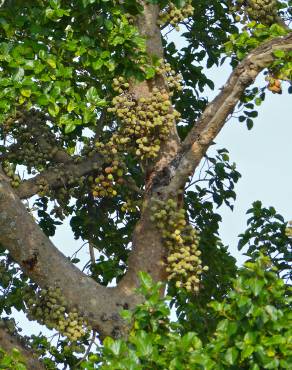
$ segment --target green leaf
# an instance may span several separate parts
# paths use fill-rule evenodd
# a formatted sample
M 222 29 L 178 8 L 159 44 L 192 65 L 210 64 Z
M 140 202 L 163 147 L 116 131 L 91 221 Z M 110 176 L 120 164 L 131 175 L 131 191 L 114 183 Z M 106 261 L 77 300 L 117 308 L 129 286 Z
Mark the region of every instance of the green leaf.
M 123 44 L 125 40 L 124 37 L 120 36 L 115 36 L 117 37 L 114 37 L 112 41 L 110 43 L 111 45 L 116 46 L 120 44 Z
M 22 68 L 18 68 L 16 73 L 14 74 L 12 78 L 14 82 L 15 81 L 19 82 L 23 79 L 24 75 L 24 69 Z
M 246 122 L 248 130 L 251 130 L 253 126 L 253 120 L 249 118 L 247 118 Z
M 25 97 L 30 97 L 31 95 L 31 90 L 25 89 L 21 89 L 20 91 L 21 95 L 23 95 Z
M 98 70 L 103 66 L 105 62 L 104 60 L 100 58 L 101 59 L 98 59 L 95 61 L 91 63 L 94 70 Z
M 153 284 L 153 282 L 151 276 L 145 272 L 139 272 L 139 279 L 141 283 L 142 286 L 147 289 L 151 289 L 151 288 Z
M 271 320 L 276 321 L 277 321 L 278 317 L 278 312 L 277 308 L 271 305 L 266 305 L 265 308 L 265 310 L 269 315 L 271 319 Z
M 123 344 L 122 340 L 114 340 L 116 341 L 112 341 L 112 342 L 107 344 L 107 348 L 110 349 L 115 356 L 119 356 L 122 348 L 122 344 Z
M 67 134 L 73 132 L 75 130 L 76 126 L 74 122 L 75 121 L 70 121 L 66 124 L 65 129 L 65 133 Z
M 48 108 L 48 112 L 54 117 L 56 117 L 58 114 L 60 110 L 57 104 L 53 104 L 51 102 Z
M 98 0 L 82 0 L 82 3 L 84 7 L 86 7 L 91 4 L 93 4 Z
M 113 23 L 109 20 L 105 20 L 105 26 L 107 30 L 112 30 L 113 28 Z
M 186 349 L 184 350 L 188 350 L 190 346 L 195 347 L 193 348 L 198 349 L 202 347 L 202 343 L 195 332 L 190 332 L 186 334 L 181 338 L 181 345 Z
M 239 354 L 238 350 L 234 347 L 230 347 L 232 348 L 228 348 L 224 357 L 224 358 L 229 365 L 233 365 L 235 364 Z
M 120 313 L 121 317 L 125 320 L 129 322 L 131 321 L 132 317 L 132 315 L 131 311 L 127 310 L 122 310 Z
M 248 282 L 248 284 L 251 290 L 255 296 L 258 296 L 261 292 L 265 284 L 265 282 L 264 280 L 254 279 L 250 279 Z
M 153 351 L 152 340 L 151 335 L 147 333 L 144 331 L 141 331 L 137 332 L 135 337 L 134 342 L 135 343 L 137 352 L 139 357 L 142 356 L 146 357 L 151 356 L 151 355 Z
M 52 67 L 54 69 L 56 69 L 56 61 L 54 59 L 50 58 L 49 57 L 46 61 L 48 65 L 49 63 L 50 67 Z
M 273 50 L 273 55 L 278 58 L 285 58 L 285 52 L 282 50 L 275 50 L 274 52 Z
M 104 63 L 106 67 L 107 67 L 110 72 L 114 71 L 116 67 L 115 62 L 113 60 L 109 60 Z
M 89 88 L 86 93 L 85 97 L 87 98 L 88 102 L 92 103 L 93 104 L 97 103 L 100 99 L 96 88 L 92 86 L 92 87 Z
M 37 99 L 37 104 L 42 105 L 40 106 L 45 106 L 49 104 L 49 98 L 47 94 L 44 94 L 40 95 Z
M 249 358 L 254 351 L 254 347 L 250 345 L 245 345 L 243 348 L 242 352 L 241 350 L 241 359 L 244 360 L 247 358 Z
M 18 363 L 16 364 L 14 369 L 17 370 L 27 370 L 27 367 L 24 365 L 20 363 Z
M 145 73 L 146 79 L 150 79 L 154 77 L 156 73 L 155 68 L 150 66 L 148 68 L 147 66 Z
M 67 106 L 67 111 L 70 112 L 76 109 L 77 107 L 76 101 L 75 103 L 73 100 L 70 100 L 68 105 Z

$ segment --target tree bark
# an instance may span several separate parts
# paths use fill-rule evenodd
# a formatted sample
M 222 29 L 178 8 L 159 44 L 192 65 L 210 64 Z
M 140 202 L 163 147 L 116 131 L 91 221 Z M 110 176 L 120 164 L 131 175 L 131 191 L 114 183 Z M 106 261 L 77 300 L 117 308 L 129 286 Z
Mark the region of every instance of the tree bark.
M 14 260 L 32 280 L 42 287 L 60 287 L 69 308 L 76 308 L 100 334 L 102 338 L 107 335 L 116 337 L 125 333 L 126 328 L 119 315 L 119 311 L 124 308 L 132 308 L 142 299 L 133 291 L 138 285 L 137 273 L 142 270 L 150 273 L 155 280 L 164 280 L 166 275 L 163 263 L 166 253 L 159 234 L 151 220 L 151 203 L 154 198 L 165 200 L 171 197 L 176 197 L 196 168 L 216 136 L 225 124 L 227 116 L 232 112 L 244 91 L 255 79 L 259 72 L 270 65 L 274 59 L 273 51 L 277 50 L 292 51 L 292 34 L 269 41 L 252 51 L 235 69 L 220 93 L 208 106 L 183 143 L 179 142 L 175 126 L 172 131 L 168 142 L 162 147 L 160 156 L 156 164 L 151 169 L 140 219 L 136 227 L 133 236 L 133 250 L 130 255 L 128 272 L 116 288 L 108 288 L 101 286 L 84 274 L 63 255 L 44 234 L 26 210 L 20 199 L 29 197 L 38 192 L 38 179 L 45 178 L 52 188 L 64 185 L 68 179 L 60 179 L 51 169 L 25 182 L 14 192 L 3 174 L 0 174 L 0 242 L 9 252 Z M 139 32 L 147 38 L 147 46 L 149 54 L 162 55 L 161 37 L 156 24 L 158 9 L 156 5 L 147 4 L 145 8 L 145 12 L 138 20 Z M 78 164 L 72 162 L 65 165 L 66 171 L 73 171 L 76 177 L 88 173 L 103 164 L 101 156 L 97 155 Z M 147 81 L 132 87 L 135 94 L 149 94 L 152 88 Z M 161 80 L 152 83 L 162 84 Z
M 25 362 L 25 364 L 29 370 L 45 370 L 45 367 L 34 352 L 25 345 L 17 335 L 12 334 L 4 321 L 0 319 L 0 346 L 3 350 L 9 354 L 13 349 L 17 349 L 20 353 L 22 357 Z

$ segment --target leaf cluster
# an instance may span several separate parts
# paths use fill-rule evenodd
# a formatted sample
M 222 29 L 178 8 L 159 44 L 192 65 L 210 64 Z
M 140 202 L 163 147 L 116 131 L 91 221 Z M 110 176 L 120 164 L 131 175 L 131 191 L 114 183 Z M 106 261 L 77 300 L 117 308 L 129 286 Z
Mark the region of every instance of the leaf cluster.
M 104 341 L 104 345 L 99 355 L 90 357 L 89 361 L 82 363 L 82 368 L 87 369 L 138 369 L 211 369 L 289 369 L 292 360 L 291 335 L 291 301 L 285 294 L 284 284 L 274 271 L 269 258 L 261 256 L 254 262 L 248 262 L 239 272 L 237 277 L 233 282 L 232 288 L 223 302 L 214 301 L 210 305 L 218 316 L 219 320 L 218 325 L 204 346 L 195 332 L 189 332 L 184 335 L 180 334 L 179 325 L 172 323 L 169 319 L 169 309 L 167 305 L 167 298 L 161 299 L 159 293 L 161 285 L 152 283 L 150 277 L 145 274 L 140 274 L 141 284 L 140 293 L 144 294 L 146 300 L 144 304 L 137 306 L 133 312 L 124 312 L 123 316 L 132 322 L 132 330 L 126 340 L 121 339 L 115 340 L 108 338 Z

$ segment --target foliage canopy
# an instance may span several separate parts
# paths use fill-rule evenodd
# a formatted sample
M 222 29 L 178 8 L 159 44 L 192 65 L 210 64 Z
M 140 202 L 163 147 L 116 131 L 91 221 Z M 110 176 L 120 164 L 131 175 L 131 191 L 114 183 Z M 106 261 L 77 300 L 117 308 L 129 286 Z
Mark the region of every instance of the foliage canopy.
M 257 200 L 248 211 L 247 230 L 240 235 L 238 248 L 244 250 L 250 260 L 240 270 L 219 236 L 220 216 L 217 209 L 224 206 L 234 209 L 235 185 L 241 176 L 229 157 L 228 150 L 219 148 L 213 156 L 207 150 L 235 109 L 239 109 L 238 121 L 251 130 L 266 93 L 281 94 L 285 88 L 291 93 L 292 66 L 291 1 L 244 0 L 175 0 L 171 1 L 141 0 L 3 0 L 0 6 L 0 255 L 0 315 L 0 368 L 23 369 L 95 369 L 290 369 L 292 364 L 291 331 L 291 227 L 273 207 L 266 208 Z M 85 261 L 73 249 L 71 257 L 65 257 L 50 240 L 59 226 L 68 221 L 76 240 L 88 249 L 90 258 Z M 51 341 L 43 334 L 23 338 L 11 319 L 17 309 L 28 317 L 54 331 L 58 337 Z M 215 82 L 208 77 L 210 68 L 220 70 L 229 61 L 233 72 L 214 100 L 208 101 L 208 91 L 216 89 Z M 266 77 L 265 87 L 254 84 L 256 77 L 263 72 Z M 179 32 L 181 45 L 173 41 L 175 32 Z M 171 307 L 177 318 L 174 323 L 169 317 Z

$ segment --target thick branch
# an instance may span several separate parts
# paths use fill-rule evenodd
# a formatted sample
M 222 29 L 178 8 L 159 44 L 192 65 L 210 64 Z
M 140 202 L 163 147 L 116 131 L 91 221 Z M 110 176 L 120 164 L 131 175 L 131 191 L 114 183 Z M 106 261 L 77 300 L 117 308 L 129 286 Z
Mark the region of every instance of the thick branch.
M 109 335 L 115 336 L 122 333 L 125 328 L 118 314 L 122 308 L 133 307 L 135 300 L 130 291 L 124 291 L 120 288 L 107 288 L 99 285 L 92 279 L 84 274 L 63 255 L 44 234 L 26 210 L 21 201 L 6 181 L 4 176 L 0 174 L 0 244 L 7 248 L 12 258 L 20 265 L 22 269 L 31 279 L 42 287 L 59 287 L 68 304 L 68 308 L 76 307 L 79 313 L 85 317 L 88 321 L 102 336 Z
M 270 66 L 275 59 L 274 51 L 280 49 L 286 52 L 292 51 L 292 32 L 284 37 L 279 37 L 266 42 L 250 52 L 246 58 L 235 68 L 221 92 L 206 108 L 202 115 L 183 143 L 182 148 L 176 157 L 168 167 L 170 175 L 169 185 L 166 187 L 159 181 L 160 173 L 156 178 L 158 191 L 168 194 L 184 187 L 185 183 L 190 175 L 192 175 L 207 150 L 224 125 L 228 116 L 232 113 L 240 98 L 248 86 L 253 83 L 260 72 L 264 69 Z
M 140 34 L 146 38 L 146 46 L 147 54 L 151 57 L 155 57 L 163 60 L 164 56 L 161 33 L 158 25 L 159 7 L 158 5 L 151 4 L 144 0 L 144 10 L 142 14 L 137 17 L 137 27 Z M 175 156 L 180 146 L 180 142 L 175 125 L 172 126 L 168 138 L 162 145 L 160 149 L 159 157 L 154 166 L 151 166 L 154 164 L 148 164 L 146 169 L 147 175 L 150 179 L 152 172 L 162 168 Z M 146 97 L 150 95 L 154 87 L 161 89 L 169 90 L 167 84 L 164 78 L 159 76 L 153 79 L 141 82 L 130 87 L 130 92 L 138 98 L 141 97 Z
M 28 369 L 33 370 L 44 370 L 45 368 L 44 366 L 38 358 L 38 357 L 32 350 L 27 348 L 26 346 L 17 335 L 12 334 L 6 324 L 2 319 L 0 322 L 0 348 L 10 354 L 13 349 L 17 349 L 20 353 Z
M 58 171 L 54 168 L 49 169 L 34 177 L 30 179 L 23 181 L 20 185 L 16 190 L 17 195 L 22 199 L 29 198 L 34 195 L 38 193 L 39 189 L 39 184 L 44 183 L 48 184 L 49 188 L 53 190 L 62 187 L 66 185 L 69 177 L 79 178 L 82 176 L 86 175 L 99 168 L 104 164 L 104 160 L 102 156 L 98 154 L 96 154 L 91 157 L 82 159 L 80 162 L 76 163 L 72 160 L 66 163 L 62 169 L 65 174 L 65 176 L 60 177 Z
M 151 189 L 148 188 L 148 199 L 145 203 L 141 219 L 136 228 L 134 233 L 133 240 L 134 249 L 129 260 L 129 270 L 122 283 L 129 284 L 135 280 L 135 274 L 140 270 L 148 271 L 156 279 L 161 279 L 165 278 L 165 273 L 163 265 L 165 254 L 160 238 L 155 227 L 150 220 L 151 192 L 156 197 L 163 199 L 167 199 L 171 197 L 177 198 L 179 203 L 179 190 L 184 188 L 185 183 L 198 165 L 209 147 L 225 123 L 228 116 L 233 110 L 238 102 L 244 91 L 255 79 L 258 74 L 272 63 L 274 59 L 273 51 L 280 49 L 287 51 L 292 50 L 292 34 L 272 40 L 262 45 L 250 53 L 238 66 L 232 73 L 222 91 L 207 107 L 202 116 L 185 140 L 176 156 L 172 157 L 172 161 L 162 170 L 155 171 L 151 185 Z
M 161 236 L 154 224 L 150 221 L 151 211 L 151 198 L 147 192 L 149 188 L 146 182 L 146 191 L 141 214 L 141 218 L 135 228 L 132 239 L 133 249 L 129 257 L 128 264 L 128 271 L 118 286 L 127 289 L 133 289 L 138 286 L 138 271 L 145 271 L 149 273 L 155 281 L 162 281 L 166 279 L 165 268 L 163 262 L 166 256 L 166 251 L 162 243 Z M 148 55 L 163 58 L 163 50 L 160 29 L 157 22 L 159 11 L 159 6 L 151 4 L 144 1 L 144 11 L 142 15 L 138 17 L 137 25 L 140 34 L 146 38 L 146 46 Z M 168 139 L 161 147 L 159 157 L 153 167 L 150 164 L 147 168 L 147 182 L 151 182 L 151 178 L 161 169 L 175 157 L 180 147 L 180 142 L 175 125 L 171 129 Z M 154 87 L 168 90 L 167 85 L 163 78 L 159 78 L 149 81 L 145 81 L 132 87 L 132 91 L 137 97 L 149 95 Z
M 27 213 L 20 201 L 14 194 L 4 179 L 0 183 L 0 210 L 8 210 L 0 215 L 0 226 L 1 230 L 0 243 L 6 246 L 14 260 L 19 263 L 28 276 L 42 287 L 51 286 L 59 286 L 70 307 L 76 307 L 80 313 L 86 317 L 91 325 L 98 330 L 101 335 L 120 335 L 124 330 L 123 324 L 118 314 L 122 308 L 130 308 L 139 302 L 141 298 L 133 294 L 133 288 L 138 287 L 137 273 L 142 270 L 147 271 L 157 280 L 161 280 L 164 276 L 164 268 L 161 264 L 164 254 L 164 249 L 161 243 L 160 236 L 148 220 L 150 211 L 147 207 L 140 222 L 135 231 L 133 241 L 134 247 L 126 276 L 117 288 L 107 288 L 100 286 L 83 274 L 63 256 L 45 236 Z M 162 57 L 162 49 L 160 33 L 156 33 L 157 27 L 156 23 L 158 12 L 158 7 L 153 5 L 145 5 L 144 19 L 140 18 L 139 23 L 139 31 L 147 37 L 148 51 L 152 54 Z M 61 186 L 64 179 L 59 179 L 58 175 L 52 169 L 21 184 L 16 193 L 22 198 L 31 196 L 38 191 L 38 181 L 43 178 L 49 183 L 50 187 L 56 187 Z M 79 177 L 98 167 L 102 164 L 102 159 L 98 156 L 78 164 L 66 164 L 66 171 L 70 172 Z M 133 87 L 133 92 L 139 95 L 149 94 L 153 87 L 144 82 Z M 173 146 L 178 147 L 178 140 L 174 127 Z M 164 83 L 162 80 L 156 83 Z
M 126 274 L 119 284 L 119 287 L 127 289 L 134 289 L 139 285 L 138 276 L 138 271 L 144 271 L 150 274 L 155 281 L 165 281 L 166 279 L 165 265 L 164 264 L 166 256 L 166 251 L 163 245 L 160 234 L 150 218 L 151 214 L 151 201 L 150 198 L 144 201 L 144 209 L 141 218 L 135 228 L 132 239 L 133 249 L 129 257 L 128 264 L 128 269 Z

